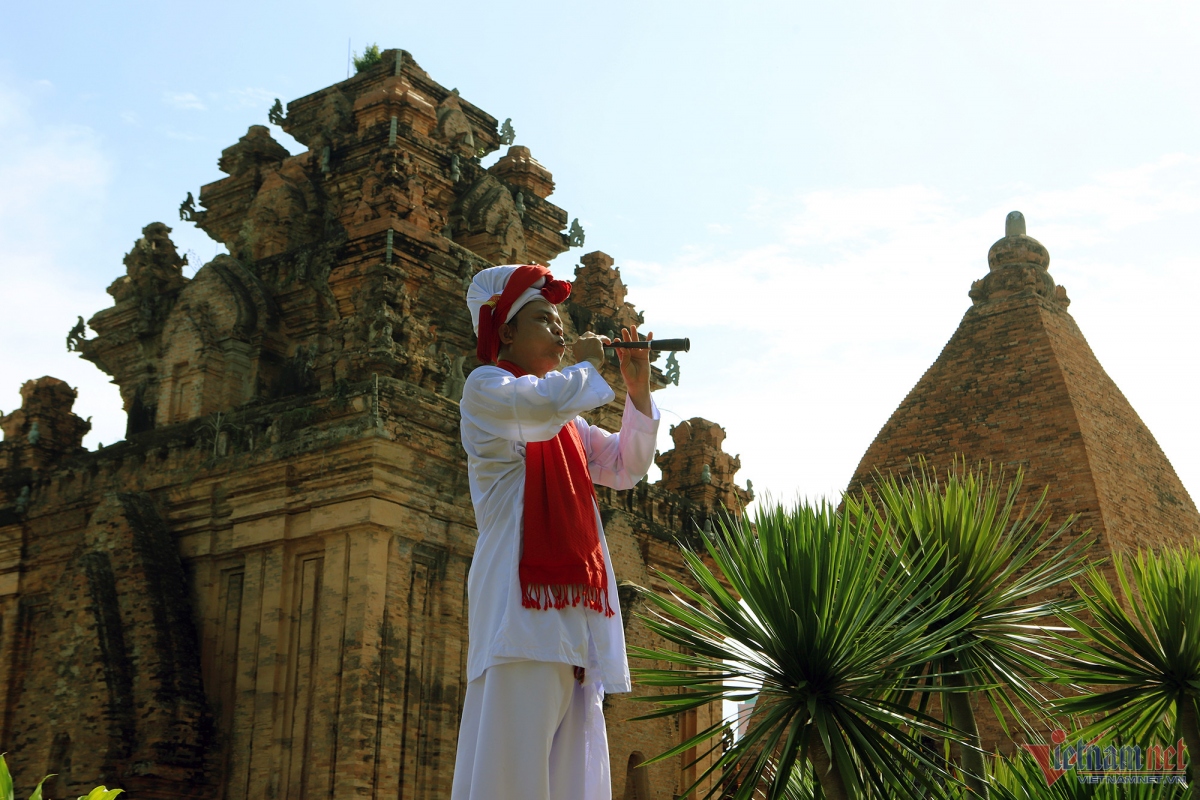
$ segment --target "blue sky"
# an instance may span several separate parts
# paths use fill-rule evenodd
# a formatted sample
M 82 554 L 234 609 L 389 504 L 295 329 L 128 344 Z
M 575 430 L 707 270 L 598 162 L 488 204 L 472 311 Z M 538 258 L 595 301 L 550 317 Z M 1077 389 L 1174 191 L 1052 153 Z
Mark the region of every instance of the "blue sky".
M 104 292 L 143 225 L 162 219 L 195 265 L 212 258 L 217 246 L 176 215 L 184 195 L 219 177 L 215 159 L 252 124 L 264 124 L 273 97 L 291 100 L 346 77 L 347 44 L 405 48 L 437 80 L 516 128 L 518 140 L 552 171 L 559 187 L 552 199 L 583 221 L 588 242 L 552 265 L 568 275 L 582 252 L 601 248 L 616 258 L 636 303 L 658 335 L 689 335 L 694 351 L 682 357 L 682 384 L 658 396 L 668 421 L 699 415 L 722 423 L 754 486 L 784 497 L 832 493 L 844 486 L 867 445 L 948 339 L 968 305 L 967 289 L 986 269 L 986 250 L 1003 232 L 1004 214 L 1017 207 L 1052 256 L 1051 272 L 1070 292 L 1072 312 L 1099 358 L 1159 440 L 1193 495 L 1200 486 L 1200 434 L 1195 423 L 1200 231 L 1200 9 L 1184 3 L 672 3 L 668 2 L 544 3 L 22 3 L 8 1 L 0 34 L 0 409 L 13 409 L 22 380 L 51 373 L 80 388 L 79 413 L 94 418 L 88 445 L 120 439 L 125 426 L 116 391 L 96 368 L 66 353 L 62 341 L 74 321 L 112 303 Z

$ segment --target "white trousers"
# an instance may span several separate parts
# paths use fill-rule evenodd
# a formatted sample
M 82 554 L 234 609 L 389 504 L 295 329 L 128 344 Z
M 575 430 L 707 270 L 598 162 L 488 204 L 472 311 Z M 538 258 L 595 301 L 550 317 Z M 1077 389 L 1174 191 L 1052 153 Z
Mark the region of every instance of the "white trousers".
M 451 800 L 612 800 L 608 748 L 602 708 L 603 691 L 599 683 L 578 684 L 570 664 L 529 661 L 521 661 L 494 665 L 467 686 L 459 737 Z

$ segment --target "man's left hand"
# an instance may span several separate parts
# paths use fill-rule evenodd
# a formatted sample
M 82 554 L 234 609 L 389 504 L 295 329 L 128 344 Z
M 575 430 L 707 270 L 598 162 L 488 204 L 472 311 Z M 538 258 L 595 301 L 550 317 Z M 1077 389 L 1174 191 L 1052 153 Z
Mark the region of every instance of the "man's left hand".
M 648 349 L 616 348 L 622 375 L 625 382 L 628 394 L 636 409 L 645 416 L 651 416 L 650 388 L 649 382 L 651 371 Z M 639 341 L 636 325 L 621 329 L 621 340 L 626 341 Z M 652 331 L 647 337 L 648 341 L 653 339 Z

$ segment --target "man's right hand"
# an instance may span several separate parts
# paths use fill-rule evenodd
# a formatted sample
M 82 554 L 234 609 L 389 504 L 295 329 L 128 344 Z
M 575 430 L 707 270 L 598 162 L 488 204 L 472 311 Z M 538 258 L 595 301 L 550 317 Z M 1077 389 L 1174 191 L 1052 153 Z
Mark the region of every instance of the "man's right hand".
M 601 368 L 604 362 L 603 346 L 607 342 L 606 338 L 598 336 L 594 332 L 588 331 L 580 336 L 572 346 L 572 353 L 576 363 L 587 361 L 591 362 L 597 369 Z

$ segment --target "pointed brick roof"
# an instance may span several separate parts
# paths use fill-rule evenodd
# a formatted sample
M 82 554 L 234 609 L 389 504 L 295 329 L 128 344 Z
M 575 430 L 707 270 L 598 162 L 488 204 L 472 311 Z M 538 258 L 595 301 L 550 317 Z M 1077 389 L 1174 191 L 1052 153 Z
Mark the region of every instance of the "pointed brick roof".
M 1025 468 L 1027 497 L 1050 485 L 1049 503 L 1055 520 L 1078 512 L 1077 533 L 1089 528 L 1100 535 L 1096 545 L 1109 553 L 1200 538 L 1200 514 L 1154 437 L 1098 361 L 1068 310 L 1069 298 L 1048 274 L 1049 254 L 1040 243 L 1025 234 L 1025 222 L 1019 212 L 1010 213 L 1005 234 L 988 252 L 989 273 L 971 286 L 972 305 L 939 356 L 885 424 L 857 467 L 851 488 L 872 484 L 873 471 L 906 470 L 909 462 L 922 455 L 941 470 L 959 453 L 970 462 L 989 461 Z

